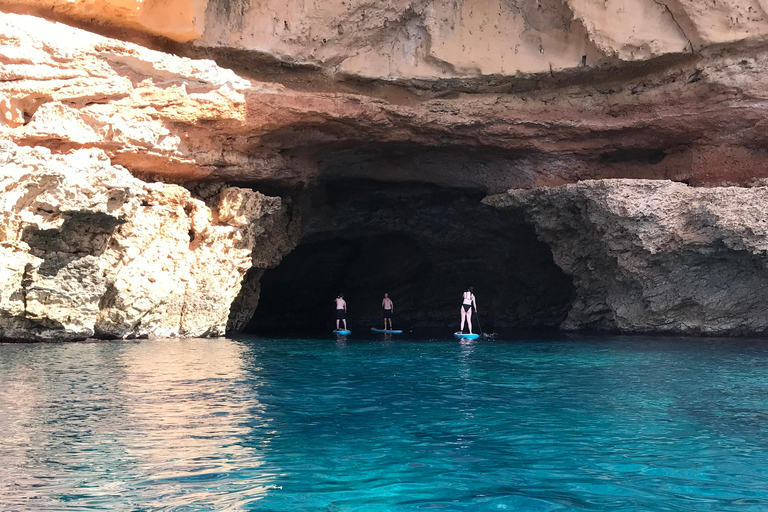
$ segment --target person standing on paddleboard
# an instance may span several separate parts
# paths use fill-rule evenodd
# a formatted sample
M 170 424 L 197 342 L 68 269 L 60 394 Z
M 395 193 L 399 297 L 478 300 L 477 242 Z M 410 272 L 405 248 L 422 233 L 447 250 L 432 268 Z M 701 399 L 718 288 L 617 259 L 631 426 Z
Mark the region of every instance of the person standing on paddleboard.
M 387 322 L 389 322 L 389 330 L 393 330 L 392 323 L 392 317 L 394 308 L 393 301 L 389 298 L 387 293 L 385 293 L 383 298 L 382 303 L 384 322 L 384 330 L 387 330 Z
M 340 328 L 340 322 L 343 322 L 343 330 L 347 330 L 346 318 L 347 308 L 347 304 L 343 298 L 343 294 L 339 294 L 335 300 L 336 310 L 336 329 L 339 330 Z
M 465 321 L 466 321 L 470 335 L 472 333 L 472 313 L 473 307 L 476 312 L 476 300 L 473 291 L 473 287 L 469 287 L 463 294 L 463 301 L 461 309 L 461 327 L 459 332 L 463 333 Z

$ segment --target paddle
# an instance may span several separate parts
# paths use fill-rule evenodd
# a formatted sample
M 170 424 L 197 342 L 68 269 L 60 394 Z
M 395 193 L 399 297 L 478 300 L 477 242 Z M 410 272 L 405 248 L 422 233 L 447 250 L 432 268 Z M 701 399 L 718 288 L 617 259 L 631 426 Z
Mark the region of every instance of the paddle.
M 479 314 L 476 309 L 477 308 L 473 308 L 477 322 L 480 332 L 481 337 L 487 337 L 487 334 L 483 332 L 483 330 L 480 321 Z
M 483 332 L 479 317 L 479 313 L 476 310 L 476 308 L 473 308 L 477 322 L 480 332 L 481 336 Z

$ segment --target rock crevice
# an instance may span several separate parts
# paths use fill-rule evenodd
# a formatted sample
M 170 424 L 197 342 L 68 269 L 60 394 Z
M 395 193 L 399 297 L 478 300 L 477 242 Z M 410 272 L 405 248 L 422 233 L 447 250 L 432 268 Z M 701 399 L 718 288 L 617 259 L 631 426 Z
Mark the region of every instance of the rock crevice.
M 24 148 L 5 141 L 0 144 L 0 183 L 2 208 L 0 238 L 2 292 L 0 302 L 0 338 L 65 341 L 95 336 L 105 338 L 224 335 L 232 302 L 240 291 L 242 280 L 248 269 L 273 267 L 292 246 L 284 204 L 280 198 L 269 197 L 248 189 L 226 187 L 205 203 L 180 186 L 140 181 L 118 166 L 113 166 L 102 151 L 83 149 L 61 157 L 44 148 Z

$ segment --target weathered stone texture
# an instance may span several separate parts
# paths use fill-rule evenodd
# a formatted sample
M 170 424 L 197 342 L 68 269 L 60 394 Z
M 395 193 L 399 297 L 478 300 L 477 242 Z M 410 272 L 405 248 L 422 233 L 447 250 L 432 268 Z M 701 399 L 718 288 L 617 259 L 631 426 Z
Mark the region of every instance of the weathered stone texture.
M 178 41 L 188 41 L 200 38 L 204 29 L 207 0 L 171 0 L 155 1 L 133 0 L 1 0 L 0 5 L 6 8 L 71 20 L 75 20 L 88 24 L 130 29 L 157 36 L 162 36 Z
M 768 85 L 765 12 L 759 1 L 639 0 L 543 0 L 535 2 L 388 1 L 306 2 L 259 0 L 192 2 L 73 1 L 0 0 L 1 7 L 47 11 L 89 27 L 92 12 L 104 9 L 103 22 L 190 43 L 180 44 L 144 38 L 153 47 L 190 56 L 210 56 L 237 69 L 240 75 L 209 60 L 189 59 L 24 14 L 0 14 L 0 138 L 15 145 L 4 145 L 3 222 L 0 227 L 3 255 L 2 329 L 5 337 L 68 339 L 87 336 L 200 335 L 235 330 L 247 322 L 258 301 L 261 275 L 292 247 L 299 234 L 284 201 L 239 188 L 223 189 L 207 182 L 225 182 L 290 195 L 325 183 L 364 180 L 382 184 L 422 184 L 466 192 L 469 196 L 608 178 L 669 179 L 695 185 L 749 185 L 768 176 L 767 131 Z M 583 182 L 567 188 L 511 192 L 501 203 L 527 210 L 542 239 L 553 247 L 558 264 L 576 279 L 579 292 L 565 326 L 677 332 L 760 332 L 764 327 L 761 223 L 739 210 L 763 189 L 695 189 L 668 183 Z M 185 16 L 160 19 L 157 13 L 192 4 Z M 101 28 L 100 32 L 135 40 L 135 33 Z M 194 191 L 138 180 L 188 183 Z M 205 8 L 204 17 L 184 17 Z
M 546 0 L 524 1 L 494 0 L 332 0 L 320 2 L 301 0 L 176 0 L 149 2 L 130 0 L 66 0 L 3 0 L 0 4 L 19 11 L 118 29 L 125 28 L 182 42 L 193 41 L 198 47 L 221 47 L 251 52 L 284 62 L 315 67 L 330 73 L 385 79 L 439 79 L 555 72 L 610 62 L 643 61 L 670 54 L 690 53 L 712 45 L 744 41 L 760 44 L 768 34 L 765 3 L 761 0 Z
M 488 197 L 485 201 L 498 207 L 522 209 L 536 228 L 539 238 L 550 245 L 556 264 L 575 279 L 576 297 L 563 327 L 567 329 L 595 328 L 633 332 L 659 332 L 705 334 L 752 334 L 768 332 L 768 217 L 768 187 L 745 188 L 731 187 L 702 189 L 666 181 L 626 180 L 600 180 L 534 190 L 512 190 L 506 194 Z
M 288 221 L 282 201 L 247 189 L 224 188 L 205 203 L 180 186 L 143 182 L 109 161 L 103 152 L 96 149 L 76 151 L 66 155 L 53 155 L 48 149 L 19 147 L 7 141 L 0 144 L 0 338 L 39 340 L 70 340 L 91 337 L 185 336 L 224 335 L 232 302 L 238 294 L 247 269 L 273 266 L 293 246 L 288 237 Z
M 698 54 L 676 64 L 649 68 L 647 74 L 619 71 L 609 77 L 585 69 L 571 86 L 568 81 L 500 83 L 474 94 L 418 97 L 403 88 L 389 100 L 376 96 L 335 92 L 333 82 L 323 91 L 296 91 L 280 84 L 247 80 L 211 61 L 183 58 L 28 16 L 0 14 L 0 135 L 21 145 L 42 145 L 56 152 L 96 146 L 135 175 L 175 181 L 213 179 L 252 184 L 266 181 L 286 187 L 311 184 L 320 177 L 362 176 L 389 181 L 413 180 L 499 192 L 512 188 L 550 186 L 585 179 L 623 177 L 676 179 L 694 184 L 747 183 L 755 177 L 768 177 L 768 158 L 762 149 L 768 142 L 763 126 L 768 105 L 768 53 L 764 50 Z M 445 92 L 466 86 L 465 82 L 435 82 Z M 515 83 L 522 92 L 509 93 Z

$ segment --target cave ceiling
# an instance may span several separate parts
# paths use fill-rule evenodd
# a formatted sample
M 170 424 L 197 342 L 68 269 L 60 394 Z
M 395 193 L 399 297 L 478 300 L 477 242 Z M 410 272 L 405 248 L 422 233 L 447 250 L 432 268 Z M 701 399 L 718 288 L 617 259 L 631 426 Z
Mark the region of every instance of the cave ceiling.
M 669 179 L 694 185 L 747 184 L 767 176 L 765 117 L 768 54 L 762 42 L 709 44 L 694 51 L 664 52 L 641 59 L 617 59 L 545 73 L 523 73 L 432 78 L 382 78 L 331 72 L 326 68 L 281 63 L 244 48 L 206 46 L 143 38 L 147 46 L 194 57 L 211 57 L 231 71 L 206 60 L 195 61 L 26 16 L 5 14 L 2 38 L 5 67 L 3 136 L 21 145 L 45 146 L 58 153 L 85 147 L 101 147 L 113 161 L 139 176 L 178 182 L 206 180 L 279 188 L 303 187 L 325 178 L 353 177 L 393 182 L 414 181 L 500 192 L 509 188 L 535 188 L 595 178 L 640 178 Z

